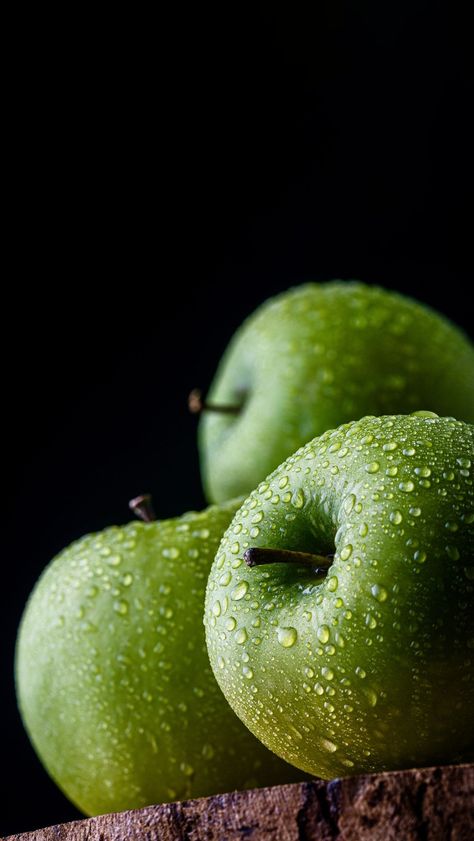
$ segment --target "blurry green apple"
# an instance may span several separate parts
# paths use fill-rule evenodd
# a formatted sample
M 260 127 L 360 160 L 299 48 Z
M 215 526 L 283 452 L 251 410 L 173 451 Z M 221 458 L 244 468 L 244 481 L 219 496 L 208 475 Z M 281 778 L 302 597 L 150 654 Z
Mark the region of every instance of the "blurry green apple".
M 19 634 L 16 665 L 18 698 L 23 720 L 39 757 L 62 790 L 84 813 L 93 814 L 139 807 L 145 804 L 199 796 L 239 788 L 285 782 L 302 777 L 301 773 L 283 763 L 250 734 L 228 706 L 211 672 L 206 650 L 202 620 L 204 592 L 210 565 L 220 539 L 238 505 L 231 503 L 164 522 L 134 523 L 83 537 L 60 554 L 43 573 L 25 610 Z
M 250 730 L 281 757 L 310 773 L 324 777 L 474 760 L 474 426 L 420 412 L 417 416 L 369 417 L 322 434 L 290 457 L 252 492 L 232 521 L 220 545 L 208 582 L 205 616 L 209 654 L 214 673 L 229 702 Z
M 206 408 L 224 411 L 204 411 L 200 422 L 199 437 L 203 482 L 209 500 L 218 502 L 248 492 L 292 451 L 327 429 L 368 414 L 409 413 L 421 407 L 474 423 L 474 347 L 464 334 L 441 315 L 411 299 L 377 287 L 349 281 L 336 281 L 323 284 L 309 284 L 297 287 L 265 303 L 238 329 L 220 364 L 206 402 Z M 200 408 L 194 394 L 190 408 Z

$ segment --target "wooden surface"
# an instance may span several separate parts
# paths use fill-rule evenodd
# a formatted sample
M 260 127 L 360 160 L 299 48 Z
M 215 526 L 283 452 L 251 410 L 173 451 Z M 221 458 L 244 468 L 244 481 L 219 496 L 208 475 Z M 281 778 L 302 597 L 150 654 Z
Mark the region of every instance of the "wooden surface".
M 231 793 L 203 799 L 153 806 L 139 810 L 112 814 L 10 836 L 10 841 L 248 841 L 393 841 L 471 841 L 474 837 L 474 765 L 462 765 L 347 778 L 326 783 L 320 781 Z

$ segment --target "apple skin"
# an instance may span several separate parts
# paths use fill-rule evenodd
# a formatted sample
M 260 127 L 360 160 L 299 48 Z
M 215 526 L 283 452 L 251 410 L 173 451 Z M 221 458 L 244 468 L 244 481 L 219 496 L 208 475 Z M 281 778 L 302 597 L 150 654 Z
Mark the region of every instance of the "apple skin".
M 474 423 L 474 346 L 461 331 L 441 315 L 410 298 L 377 287 L 351 281 L 334 281 L 322 284 L 307 284 L 294 288 L 264 303 L 239 328 L 224 354 L 208 394 L 207 403 L 243 406 L 238 415 L 204 412 L 199 422 L 198 437 L 203 484 L 208 500 L 217 502 L 247 493 L 293 451 L 326 430 L 366 415 L 409 413 L 421 408 Z
M 474 759 L 474 426 L 420 412 L 413 416 L 368 417 L 323 434 L 296 452 L 252 492 L 234 518 L 219 547 L 207 587 L 205 621 L 208 649 L 214 673 L 229 703 L 249 729 L 272 750 L 301 769 L 323 778 Z M 248 547 L 273 547 L 335 556 L 325 579 L 316 578 L 312 567 L 281 563 L 249 568 L 242 559 Z
M 62 552 L 45 570 L 31 596 L 22 620 L 16 652 L 17 690 L 22 717 L 33 744 L 46 769 L 68 797 L 86 814 L 96 814 L 248 787 L 286 782 L 302 778 L 301 772 L 286 765 L 253 737 L 230 709 L 212 675 L 206 651 L 202 615 L 205 588 L 210 566 L 220 538 L 239 504 L 234 502 L 173 520 L 150 523 L 135 522 L 84 537 Z

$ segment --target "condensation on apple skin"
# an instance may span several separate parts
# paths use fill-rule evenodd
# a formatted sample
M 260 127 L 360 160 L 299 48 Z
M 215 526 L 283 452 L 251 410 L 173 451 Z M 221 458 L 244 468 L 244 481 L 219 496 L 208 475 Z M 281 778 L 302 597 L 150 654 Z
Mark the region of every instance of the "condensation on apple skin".
M 172 521 L 148 525 L 137 523 L 83 538 L 64 551 L 45 572 L 30 603 L 23 628 L 20 687 L 34 668 L 42 668 L 48 676 L 48 718 L 42 716 L 43 703 L 23 711 L 31 731 L 36 733 L 36 747 L 53 776 L 59 779 L 67 794 L 87 812 L 109 811 L 217 792 L 223 781 L 230 788 L 289 781 L 290 771 L 252 737 L 223 700 L 210 670 L 201 620 L 201 606 L 209 568 L 220 536 L 238 505 L 234 503 L 222 509 L 213 508 Z M 237 620 L 230 615 L 230 598 L 224 593 L 219 600 L 218 618 L 237 630 Z M 66 725 L 72 716 L 78 726 L 67 732 Z M 250 663 L 244 679 L 252 683 Z M 62 671 L 56 668 L 61 659 L 65 662 Z M 80 726 L 81 743 L 74 736 Z M 231 746 L 222 743 L 223 731 Z
M 463 635 L 472 625 L 474 587 L 469 584 L 472 568 L 459 563 L 461 531 L 474 523 L 472 481 L 464 455 L 454 459 L 442 446 L 433 446 L 439 423 L 445 440 L 454 435 L 461 450 L 473 452 L 473 428 L 425 412 L 411 421 L 394 417 L 364 421 L 372 430 L 358 437 L 359 423 L 347 424 L 300 449 L 250 495 L 234 519 L 233 528 L 252 545 L 279 545 L 335 555 L 332 567 L 324 581 L 310 581 L 307 574 L 282 569 L 232 567 L 231 532 L 223 538 L 210 579 L 205 620 L 211 659 L 224 694 L 253 732 L 286 759 L 321 776 L 381 769 L 381 757 L 389 755 L 393 768 L 406 761 L 417 738 L 429 760 L 430 740 L 437 741 L 424 717 L 423 706 L 429 693 L 430 665 L 434 656 L 443 658 L 449 649 L 451 671 Z M 423 623 L 425 568 L 430 577 L 450 563 L 456 582 L 453 594 L 461 620 L 454 634 L 449 632 L 449 616 L 442 611 Z M 237 628 L 245 628 L 247 638 L 243 646 L 217 621 L 213 627 L 208 612 L 213 599 L 230 592 L 246 581 L 245 594 L 231 605 Z M 433 510 L 442 511 L 447 483 L 451 489 L 450 507 L 458 508 L 456 517 L 444 518 L 442 526 L 446 538 L 443 545 L 430 545 Z M 411 660 L 398 687 L 387 687 L 384 676 L 394 656 L 403 662 L 409 652 Z M 460 745 L 462 725 L 451 716 L 442 719 L 449 743 Z M 284 514 L 301 485 L 305 504 L 290 520 Z M 405 576 L 393 576 L 385 562 L 387 551 L 394 555 Z M 295 628 L 294 642 L 286 651 L 278 636 L 286 628 Z M 262 510 L 258 533 L 251 539 L 251 520 Z M 358 481 L 351 484 L 345 476 L 359 464 Z M 472 683 L 459 673 L 474 707 Z M 347 657 L 356 645 L 359 655 L 349 668 Z M 450 697 L 452 682 L 446 680 L 442 697 Z M 401 722 L 405 729 L 394 742 L 391 728 L 400 732 Z M 333 752 L 324 749 L 322 739 L 337 747 Z M 225 575 L 226 587 L 220 582 L 217 568 Z M 280 505 L 270 503 L 278 490 Z M 376 462 L 378 469 L 365 470 Z M 338 459 L 338 472 L 331 469 Z M 474 637 L 473 627 L 466 646 Z M 299 740 L 293 727 L 303 735 Z

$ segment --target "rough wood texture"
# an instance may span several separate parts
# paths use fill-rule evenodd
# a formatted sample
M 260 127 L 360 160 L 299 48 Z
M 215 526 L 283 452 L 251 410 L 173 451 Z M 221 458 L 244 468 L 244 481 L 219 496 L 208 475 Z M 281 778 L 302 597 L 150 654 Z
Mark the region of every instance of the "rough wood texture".
M 287 841 L 424 841 L 472 841 L 474 834 L 474 764 L 405 771 L 337 780 L 326 783 L 320 781 L 226 794 L 203 799 L 153 806 L 139 810 L 113 814 L 10 836 L 9 841 L 132 841 Z

